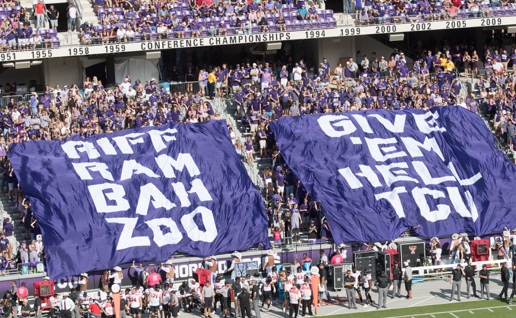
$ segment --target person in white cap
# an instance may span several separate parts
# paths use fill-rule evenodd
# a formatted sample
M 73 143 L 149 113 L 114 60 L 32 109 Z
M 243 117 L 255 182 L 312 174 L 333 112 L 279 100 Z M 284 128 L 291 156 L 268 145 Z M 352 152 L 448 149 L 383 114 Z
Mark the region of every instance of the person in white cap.
M 430 247 L 430 251 L 431 255 L 432 265 L 440 265 L 441 263 L 441 257 L 442 251 L 439 239 L 437 237 L 433 237 L 431 240 Z
M 82 273 L 81 275 L 80 273 L 78 280 L 79 290 L 82 291 L 86 291 L 88 288 L 88 274 L 86 273 Z
M 230 272 L 231 272 L 231 281 L 232 283 L 235 282 L 236 276 L 237 278 L 235 268 L 236 264 L 240 263 L 241 261 L 241 254 L 237 251 L 236 251 L 231 254 L 231 255 L 233 258 L 231 265 L 228 269 L 225 270 L 225 273 Z
M 123 276 L 122 270 L 121 267 L 117 266 L 116 266 L 112 269 L 116 272 L 109 276 L 110 279 L 113 279 L 113 284 L 117 284 L 121 287 Z
M 215 256 L 211 256 L 206 258 L 205 259 L 205 265 L 209 267 L 208 268 L 210 271 L 210 279 L 213 285 L 216 283 L 217 273 L 218 266 L 216 257 Z
M 165 283 L 169 284 L 173 284 L 174 283 L 175 271 L 174 267 L 172 265 L 172 261 L 168 259 L 166 263 L 161 263 L 161 271 L 165 272 L 165 279 L 166 277 Z
M 266 270 L 267 275 L 270 275 L 272 271 L 272 269 L 274 265 L 274 256 L 276 253 L 274 249 L 271 249 L 267 251 L 267 256 L 265 256 L 263 264 L 263 269 Z
M 461 241 L 459 235 L 456 233 L 452 235 L 452 241 L 450 244 L 450 249 L 449 247 L 450 253 L 450 258 L 452 263 L 459 262 L 462 257 L 461 252 L 459 246 L 460 248 Z
M 404 276 L 405 288 L 407 292 L 407 296 L 405 297 L 408 299 L 412 299 L 412 283 L 413 271 L 410 265 L 410 260 L 408 260 L 404 262 L 405 267 Z

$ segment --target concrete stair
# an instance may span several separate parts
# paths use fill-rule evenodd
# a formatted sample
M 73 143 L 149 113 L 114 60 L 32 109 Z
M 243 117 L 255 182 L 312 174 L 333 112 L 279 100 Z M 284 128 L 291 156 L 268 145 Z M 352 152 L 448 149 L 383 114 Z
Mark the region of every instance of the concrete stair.
M 81 15 L 82 15 L 81 19 L 81 23 L 85 22 L 86 21 L 94 25 L 99 25 L 99 21 L 98 17 L 95 12 L 94 9 L 92 2 L 88 0 L 79 0 L 80 6 L 81 4 L 82 10 Z
M 79 32 L 73 32 L 69 31 L 71 32 L 58 32 L 57 35 L 61 43 L 59 44 L 68 46 L 73 45 L 80 45 L 80 41 Z
M 13 234 L 16 240 L 16 245 L 12 247 L 17 249 L 19 242 L 26 240 L 24 225 L 23 227 L 21 216 L 17 209 L 17 202 L 13 201 L 11 202 L 8 197 L 6 193 L 2 193 L 0 196 L 0 209 L 2 217 L 2 223 L 5 218 L 9 217 L 14 226 Z

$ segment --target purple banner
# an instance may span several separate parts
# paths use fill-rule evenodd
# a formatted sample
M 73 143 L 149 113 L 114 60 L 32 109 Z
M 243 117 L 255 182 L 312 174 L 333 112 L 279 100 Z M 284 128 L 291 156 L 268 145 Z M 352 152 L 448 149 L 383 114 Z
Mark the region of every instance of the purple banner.
M 78 136 L 62 141 L 32 141 L 13 145 L 9 152 L 9 158 L 23 190 L 30 199 L 33 212 L 41 227 L 46 252 L 48 273 L 53 279 L 93 270 L 106 269 L 137 259 L 148 261 L 160 261 L 168 259 L 176 251 L 197 256 L 203 256 L 247 249 L 259 243 L 268 248 L 267 221 L 263 202 L 258 190 L 252 183 L 232 144 L 224 121 L 210 121 L 196 124 L 174 124 L 121 131 L 82 139 Z
M 289 166 L 313 196 L 322 203 L 334 238 L 338 242 L 370 242 L 396 239 L 406 228 L 415 227 L 418 234 L 423 237 L 442 236 L 457 232 L 471 233 L 480 236 L 516 226 L 516 196 L 510 195 L 516 187 L 516 167 L 494 145 L 494 137 L 480 117 L 461 107 L 436 107 L 429 111 L 418 110 L 390 111 L 380 110 L 281 118 L 278 122 L 272 123 L 272 128 L 282 154 Z

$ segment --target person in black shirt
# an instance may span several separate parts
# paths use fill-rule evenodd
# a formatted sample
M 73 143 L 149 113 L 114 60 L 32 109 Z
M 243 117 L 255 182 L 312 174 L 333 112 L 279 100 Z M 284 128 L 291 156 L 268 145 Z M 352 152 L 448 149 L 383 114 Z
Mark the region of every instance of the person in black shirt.
M 22 303 L 21 310 L 21 316 L 24 318 L 29 318 L 31 314 L 32 308 L 31 310 L 31 306 L 28 303 L 27 299 L 24 299 Z
M 251 298 L 249 293 L 248 293 L 246 288 L 243 288 L 241 293 L 238 296 L 238 304 L 240 308 L 241 313 L 241 317 L 244 318 L 246 317 L 246 314 L 249 318 L 253 317 L 251 315 Z
M 3 311 L 3 318 L 9 318 L 13 317 L 14 312 L 13 307 L 11 302 L 12 301 L 8 299 L 4 302 Z
M 509 284 L 509 278 L 510 274 L 508 269 L 507 267 L 507 263 L 505 262 L 503 263 L 502 264 L 501 273 L 501 277 L 503 285 L 503 288 L 501 292 L 498 296 L 498 298 L 502 299 L 503 298 L 507 299 L 508 290 Z
M 240 307 L 238 304 L 238 297 L 242 290 L 242 288 L 240 282 L 240 277 L 236 277 L 235 281 L 232 285 L 233 295 L 234 295 L 235 309 L 235 315 L 238 317 L 242 316 L 241 315 Z M 232 308 L 229 308 L 230 310 L 229 310 L 231 314 L 231 309 Z
M 388 292 L 388 289 L 391 284 L 391 281 L 389 276 L 388 278 L 384 271 L 382 271 L 377 279 L 376 286 L 378 289 L 379 296 L 377 309 L 380 309 L 380 305 L 382 308 L 386 308 L 386 304 Z
M 467 265 L 464 270 L 467 287 L 467 297 L 469 300 L 471 292 L 470 288 L 471 289 L 472 287 L 473 292 L 473 296 L 478 298 L 477 291 L 476 293 L 475 273 L 475 268 L 472 264 L 472 260 L 469 260 Z
M 483 299 L 484 297 L 484 291 L 486 292 L 487 300 L 490 300 L 489 283 L 489 271 L 487 270 L 487 266 L 485 263 L 482 267 L 482 269 L 479 273 L 479 275 L 481 286 L 481 294 L 480 298 Z
M 458 263 L 456 268 L 452 270 L 452 272 L 450 276 L 450 283 L 452 283 L 452 286 L 451 297 L 450 301 L 452 301 L 454 295 L 457 291 L 457 295 L 458 301 L 461 301 L 460 297 L 461 293 L 461 280 L 462 276 L 465 276 L 462 268 L 460 264 L 459 265 Z
M 38 294 L 34 294 L 34 306 L 35 318 L 42 318 L 42 306 L 41 299 L 40 299 Z
M 355 278 L 351 275 L 351 271 L 348 270 L 346 275 L 344 279 L 344 283 L 346 292 L 347 300 L 348 298 L 348 308 L 351 309 L 352 307 L 357 310 L 357 307 L 355 301 L 355 291 L 354 293 Z
M 401 285 L 402 279 L 402 271 L 398 262 L 396 262 L 395 261 L 393 269 L 392 267 L 393 282 L 393 286 L 391 298 L 397 297 L 399 298 L 401 297 L 400 292 Z
M 257 279 L 253 277 L 251 281 L 251 295 L 253 306 L 254 311 L 255 309 L 255 314 L 257 318 L 260 318 L 260 303 L 259 305 L 260 299 L 260 293 L 259 295 L 260 288 L 257 283 Z
M 319 297 L 319 301 L 320 301 L 323 295 L 326 294 L 327 300 L 327 302 L 331 302 L 331 299 L 330 294 L 327 287 L 327 282 L 328 276 L 327 272 L 325 268 L 325 264 L 321 263 L 320 265 L 319 263 L 320 286 L 319 290 L 323 290 L 320 292 L 321 296 Z

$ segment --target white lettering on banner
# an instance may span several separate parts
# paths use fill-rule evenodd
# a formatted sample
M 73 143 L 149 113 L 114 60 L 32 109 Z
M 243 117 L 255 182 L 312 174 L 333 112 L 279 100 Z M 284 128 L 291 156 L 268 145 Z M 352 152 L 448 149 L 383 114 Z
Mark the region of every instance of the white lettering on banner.
M 173 188 L 181 203 L 181 207 L 190 207 L 191 203 L 188 197 L 188 194 L 196 194 L 201 202 L 210 201 L 212 200 L 212 198 L 201 179 L 196 179 L 192 180 L 191 189 L 187 192 L 183 183 L 172 183 Z
M 168 200 L 166 196 L 154 185 L 155 184 L 150 183 L 145 185 L 140 188 L 140 195 L 138 200 L 138 204 L 136 210 L 136 214 L 146 215 L 149 208 L 151 201 L 155 209 L 163 208 L 169 210 L 177 206 Z
M 157 130 L 153 130 L 149 131 L 149 135 L 156 152 L 160 152 L 160 151 L 165 149 L 167 146 L 164 141 L 170 142 L 171 141 L 175 141 L 176 137 L 173 135 L 177 133 L 177 129 L 167 129 L 163 131 Z
M 453 163 L 445 157 L 438 143 L 436 136 L 425 136 L 423 141 L 411 137 L 398 135 L 404 133 L 407 120 L 407 114 L 395 114 L 393 122 L 379 114 L 364 115 L 360 114 L 354 114 L 350 116 L 342 115 L 326 115 L 318 118 L 318 123 L 322 131 L 331 138 L 348 138 L 351 144 L 364 148 L 377 164 L 361 164 L 337 169 L 339 174 L 351 189 L 355 190 L 365 187 L 371 187 L 383 191 L 375 194 L 375 201 L 385 200 L 390 204 L 399 218 L 407 217 L 402 203 L 409 199 L 417 206 L 421 215 L 429 222 L 434 222 L 447 219 L 453 210 L 464 218 L 470 218 L 475 222 L 479 216 L 471 192 L 463 187 L 473 185 L 483 177 L 480 172 L 468 178 L 461 178 Z M 427 111 L 421 114 L 412 114 L 416 130 L 426 135 L 443 133 L 447 131 L 440 121 L 438 112 Z M 443 165 L 428 166 L 424 161 L 407 159 L 420 159 L 435 154 Z M 392 137 L 379 138 L 366 136 L 375 133 L 379 128 L 392 133 Z M 409 188 L 405 185 L 401 187 L 400 182 L 414 184 Z M 404 158 L 404 162 L 389 162 L 394 159 L 399 161 Z M 390 187 L 388 191 L 384 191 L 384 187 Z M 431 208 L 430 202 L 436 202 Z
M 97 172 L 105 179 L 111 181 L 115 181 L 108 167 L 105 163 L 93 162 L 85 162 L 83 163 L 72 163 L 74 169 L 82 180 L 94 180 L 89 171 Z
M 88 189 L 95 205 L 96 209 L 98 213 L 108 213 L 126 211 L 130 209 L 130 205 L 128 201 L 124 198 L 126 193 L 123 186 L 118 184 L 105 183 L 101 184 L 92 185 L 88 186 Z M 111 205 L 109 201 L 114 201 Z
M 109 218 L 105 220 L 109 223 L 115 223 L 124 225 L 117 245 L 117 250 L 122 250 L 128 248 L 140 246 L 149 246 L 151 245 L 149 237 L 141 236 L 133 237 L 133 233 L 138 221 L 138 218 Z
M 385 161 L 389 159 L 397 158 L 407 156 L 405 152 L 401 151 L 397 151 L 396 147 L 394 146 L 380 147 L 380 145 L 397 145 L 398 143 L 396 139 L 393 137 L 385 139 L 379 138 L 365 138 L 367 146 L 372 157 L 377 161 Z
M 131 146 L 140 143 L 144 143 L 144 139 L 141 136 L 145 134 L 141 133 L 131 133 L 126 135 L 114 137 L 113 139 L 123 154 L 134 154 L 133 150 Z
M 421 149 L 423 149 L 429 152 L 433 151 L 433 152 L 437 154 L 442 161 L 444 161 L 444 157 L 435 138 L 430 138 L 426 137 L 423 143 L 420 142 L 410 137 L 401 137 L 402 142 L 403 142 L 405 147 L 412 158 L 422 157 L 424 156 Z
M 173 220 L 165 218 L 161 218 L 159 219 L 155 219 L 145 222 L 152 229 L 153 233 L 154 242 L 160 247 L 164 246 L 168 244 L 177 244 L 182 240 L 183 236 L 179 230 L 176 223 Z M 169 228 L 170 232 L 165 234 L 163 233 L 162 226 Z
M 83 152 L 86 153 L 89 159 L 96 159 L 100 157 L 100 153 L 96 150 L 92 142 L 78 141 L 69 141 L 63 144 L 62 143 L 62 148 L 70 159 L 79 159 L 80 157 L 79 152 Z
M 216 237 L 218 233 L 213 216 L 213 212 L 204 207 L 200 206 L 193 211 L 189 214 L 183 215 L 181 218 L 181 223 L 185 229 L 189 238 L 195 241 L 213 242 Z M 203 223 L 205 231 L 201 230 L 195 222 L 194 217 L 199 214 L 202 216 Z
M 161 155 L 155 158 L 155 160 L 158 165 L 166 178 L 175 178 L 176 176 L 174 170 L 182 171 L 186 167 L 187 170 L 191 177 L 195 176 L 200 175 L 200 171 L 190 154 L 186 154 L 180 153 L 175 161 L 172 157 L 165 155 Z
M 126 160 L 123 162 L 122 171 L 120 178 L 120 181 L 131 179 L 133 175 L 138 174 L 144 174 L 152 178 L 159 178 L 159 175 L 155 174 L 152 170 L 140 164 L 133 159 L 131 160 Z
M 451 211 L 450 206 L 442 204 L 437 204 L 437 210 L 431 212 L 426 197 L 427 195 L 432 197 L 434 199 L 445 198 L 445 194 L 441 191 L 424 188 L 413 188 L 412 192 L 412 196 L 417 205 L 419 209 L 421 214 L 427 221 L 434 222 L 447 219 Z
M 388 192 L 380 193 L 375 195 L 376 200 L 379 201 L 380 199 L 384 199 L 388 201 L 392 206 L 399 218 L 404 218 L 405 216 L 404 210 L 402 204 L 401 198 L 400 198 L 399 194 L 403 193 L 407 193 L 405 187 L 397 187 Z
M 408 169 L 408 164 L 405 162 L 400 162 L 398 163 L 392 163 L 388 165 L 380 165 L 376 166 L 378 170 L 382 176 L 387 186 L 391 186 L 395 182 L 404 181 L 408 181 L 418 183 L 418 180 L 409 176 L 407 171 L 402 169 Z
M 177 279 L 184 278 L 188 278 L 192 277 L 193 273 L 199 268 L 203 268 L 203 263 L 189 263 L 188 265 L 184 264 L 179 264 L 173 265 L 175 270 L 175 278 Z M 217 262 L 217 269 L 218 273 L 222 273 L 228 268 L 227 263 L 231 262 L 228 258 L 227 260 L 219 259 Z M 257 262 L 260 269 L 262 265 L 262 257 L 254 257 L 252 258 L 243 258 L 240 262 Z M 274 258 L 275 264 L 281 264 L 281 260 L 278 254 Z M 184 260 L 178 259 L 177 261 L 178 263 L 185 262 Z
M 131 217 L 110 217 L 105 219 L 106 223 L 122 225 L 116 249 L 121 250 L 129 248 L 150 246 L 155 243 L 158 247 L 179 243 L 186 236 L 194 242 L 213 242 L 218 234 L 213 212 L 206 207 L 197 204 L 214 200 L 200 177 L 201 172 L 190 153 L 179 153 L 176 158 L 160 152 L 170 147 L 170 143 L 177 140 L 177 129 L 170 128 L 163 130 L 151 130 L 146 133 L 134 133 L 113 137 L 102 137 L 95 142 L 77 141 L 68 141 L 60 145 L 69 159 L 85 159 L 92 160 L 101 158 L 99 150 L 106 156 L 131 155 L 135 153 L 140 156 L 144 144 L 151 144 L 157 154 L 149 159 L 156 163 L 152 166 L 145 166 L 135 159 L 113 161 L 121 165 L 120 169 L 101 162 L 71 162 L 73 168 L 81 180 L 87 181 L 103 179 L 111 182 L 88 184 L 87 188 L 97 213 L 116 213 L 132 211 Z M 165 210 L 169 216 L 175 213 L 171 210 L 179 207 L 188 209 L 185 214 L 178 215 L 179 225 L 171 218 L 154 218 L 141 220 L 133 215 L 146 216 L 153 210 Z M 136 204 L 132 203 L 135 198 L 128 198 L 124 185 L 131 184 L 126 181 L 134 178 L 138 180 L 149 178 L 153 181 L 140 186 Z M 190 181 L 171 182 L 166 179 L 177 179 L 177 171 L 182 172 L 186 169 Z M 165 194 L 159 184 L 167 184 L 170 190 Z M 173 203 L 174 195 L 177 202 Z
M 218 233 L 215 223 L 212 211 L 204 207 L 199 206 L 192 212 L 181 217 L 181 224 L 186 232 L 187 236 L 194 241 L 213 242 Z M 160 247 L 167 245 L 176 244 L 182 239 L 182 235 L 176 223 L 171 219 L 161 218 L 143 222 L 153 231 L 153 242 Z M 109 223 L 123 224 L 123 229 L 118 242 L 117 250 L 135 247 L 150 246 L 150 238 L 146 236 L 132 237 L 139 218 L 108 218 L 105 220 Z M 205 229 L 200 229 L 194 219 L 197 214 L 202 215 L 202 227 Z M 170 233 L 164 234 L 162 228 L 163 227 L 170 229 Z

